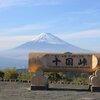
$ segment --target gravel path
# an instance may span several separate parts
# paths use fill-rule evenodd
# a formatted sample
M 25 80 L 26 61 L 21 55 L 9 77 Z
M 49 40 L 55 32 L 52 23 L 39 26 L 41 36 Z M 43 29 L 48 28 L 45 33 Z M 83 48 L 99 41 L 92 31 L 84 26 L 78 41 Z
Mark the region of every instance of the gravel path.
M 43 91 L 37 90 L 33 91 L 29 90 L 30 84 L 28 83 L 8 82 L 0 82 L 0 100 L 100 100 L 100 93 L 98 92 L 94 92 L 92 93 L 88 91 L 88 86 L 76 85 L 60 84 L 51 84 L 49 85 L 50 89 L 49 90 L 45 90 Z

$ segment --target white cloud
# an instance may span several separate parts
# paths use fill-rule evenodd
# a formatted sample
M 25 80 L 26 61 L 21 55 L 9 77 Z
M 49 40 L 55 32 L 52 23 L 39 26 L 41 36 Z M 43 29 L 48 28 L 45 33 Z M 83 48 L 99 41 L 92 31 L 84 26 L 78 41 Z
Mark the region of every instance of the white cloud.
M 100 36 L 100 30 L 99 29 L 97 30 L 90 30 L 78 32 L 67 34 L 69 33 L 63 33 L 58 35 L 58 36 L 63 38 L 65 40 L 71 40 L 75 39 L 73 40 L 80 39 L 93 38 L 99 38 Z
M 20 0 L 0 0 L 0 8 L 3 8 L 13 6 L 21 4 L 22 3 L 18 1 Z M 23 0 L 21 0 L 21 1 L 22 1 Z
M 74 33 L 68 36 L 71 38 L 95 38 L 100 37 L 100 30 L 87 30 L 89 31 L 85 31 Z
M 88 15 L 87 14 L 99 13 L 100 10 L 98 9 L 86 9 L 88 10 L 79 11 L 69 12 L 69 14 L 74 14 L 79 15 L 84 14 Z
M 4 29 L 6 30 L 1 33 L 0 34 L 8 34 L 11 33 L 9 34 L 13 33 L 24 32 L 36 30 L 46 29 L 50 26 L 46 25 L 44 25 L 40 24 L 42 25 L 38 24 L 27 24 L 29 25 L 25 25 L 16 27 L 13 27 L 8 29 Z
M 21 5 L 25 5 L 29 4 L 37 6 L 42 5 L 57 5 L 62 3 L 66 0 L 0 0 L 0 8 L 3 8 L 12 6 Z
M 36 36 L 37 35 L 28 35 L 24 36 L 24 35 L 19 36 L 21 35 L 17 36 L 19 35 L 15 36 L 4 35 L 0 36 L 0 51 L 7 49 L 10 49 L 15 47 L 26 42 L 33 40 Z
M 33 0 L 33 5 L 58 5 L 63 3 L 65 1 L 63 0 L 36 0 L 38 1 Z

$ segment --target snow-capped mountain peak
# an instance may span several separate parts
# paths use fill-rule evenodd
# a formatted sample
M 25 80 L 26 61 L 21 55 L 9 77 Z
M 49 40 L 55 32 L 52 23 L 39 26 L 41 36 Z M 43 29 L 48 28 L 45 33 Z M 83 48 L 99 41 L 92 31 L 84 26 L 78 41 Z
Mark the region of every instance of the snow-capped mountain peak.
M 53 44 L 65 44 L 66 42 L 58 38 L 50 33 L 43 33 L 39 34 L 35 39 L 34 37 L 33 41 L 38 42 L 43 42 Z

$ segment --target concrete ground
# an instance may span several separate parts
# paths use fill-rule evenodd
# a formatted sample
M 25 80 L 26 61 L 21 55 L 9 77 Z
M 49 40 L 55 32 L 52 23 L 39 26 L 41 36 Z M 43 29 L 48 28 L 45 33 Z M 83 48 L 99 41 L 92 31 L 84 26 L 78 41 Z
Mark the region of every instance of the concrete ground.
M 11 82 L 0 82 L 0 100 L 100 100 L 100 92 L 92 92 L 92 94 L 89 90 L 88 92 L 88 86 L 86 85 L 82 86 L 84 85 L 74 85 L 68 84 L 70 85 L 66 84 L 51 84 L 49 85 L 50 89 L 48 90 L 37 90 L 33 91 L 29 90 L 30 84 L 31 83 L 27 83 Z

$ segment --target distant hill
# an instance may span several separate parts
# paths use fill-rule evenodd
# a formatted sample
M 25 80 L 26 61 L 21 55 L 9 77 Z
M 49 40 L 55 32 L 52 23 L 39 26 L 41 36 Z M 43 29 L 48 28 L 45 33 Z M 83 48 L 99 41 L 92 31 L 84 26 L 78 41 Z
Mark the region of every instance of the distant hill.
M 28 69 L 22 68 L 24 69 L 16 69 L 17 72 L 24 72 L 22 73 L 28 72 Z

